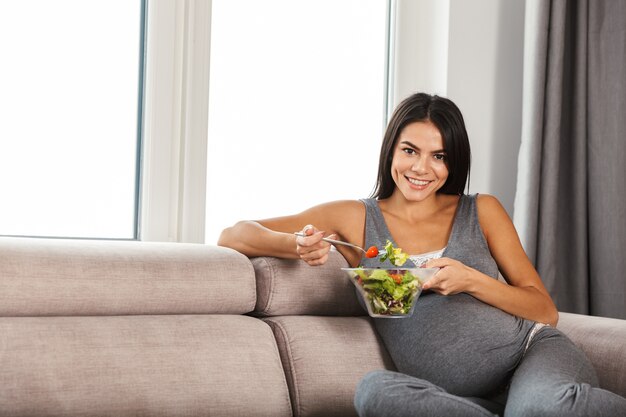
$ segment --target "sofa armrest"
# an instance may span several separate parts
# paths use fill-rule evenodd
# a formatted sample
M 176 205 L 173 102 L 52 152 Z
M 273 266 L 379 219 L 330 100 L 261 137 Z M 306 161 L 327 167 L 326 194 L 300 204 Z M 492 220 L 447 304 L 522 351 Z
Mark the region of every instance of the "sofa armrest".
M 596 369 L 601 387 L 626 397 L 626 320 L 617 319 L 561 312 L 557 327 L 585 352 Z
M 266 317 L 288 315 L 336 315 L 343 316 L 366 315 L 365 310 L 358 304 L 355 288 L 341 268 L 350 266 L 339 252 L 331 249 L 328 261 L 322 266 L 311 266 L 300 260 L 282 259 L 271 257 L 261 257 L 253 258 L 252 262 L 256 275 L 256 282 L 257 299 L 255 311 L 256 315 Z

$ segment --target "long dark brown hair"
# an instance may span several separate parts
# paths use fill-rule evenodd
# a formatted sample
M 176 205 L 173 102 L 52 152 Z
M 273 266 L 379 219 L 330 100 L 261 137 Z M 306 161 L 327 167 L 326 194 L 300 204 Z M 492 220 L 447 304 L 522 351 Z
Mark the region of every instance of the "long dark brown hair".
M 446 162 L 449 173 L 447 180 L 438 193 L 462 195 L 469 178 L 471 159 L 469 140 L 463 117 L 458 107 L 450 99 L 424 93 L 416 93 L 403 100 L 396 108 L 387 127 L 381 147 L 377 180 L 372 197 L 378 199 L 383 199 L 391 196 L 395 188 L 395 183 L 391 174 L 391 165 L 394 151 L 397 140 L 404 127 L 411 123 L 416 122 L 430 121 L 437 127 L 442 136 L 444 149 L 446 153 Z

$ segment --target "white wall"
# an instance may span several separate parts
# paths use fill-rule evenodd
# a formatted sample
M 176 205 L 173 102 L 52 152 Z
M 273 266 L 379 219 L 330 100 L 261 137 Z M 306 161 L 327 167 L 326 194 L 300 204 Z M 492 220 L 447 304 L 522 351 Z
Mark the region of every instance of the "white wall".
M 443 95 L 453 100 L 461 109 L 464 115 L 473 151 L 470 192 L 488 193 L 498 197 L 512 217 L 517 171 L 517 160 L 521 131 L 524 1 L 516 0 L 397 0 L 395 70 L 393 102 L 397 103 L 404 97 L 416 91 L 423 91 Z

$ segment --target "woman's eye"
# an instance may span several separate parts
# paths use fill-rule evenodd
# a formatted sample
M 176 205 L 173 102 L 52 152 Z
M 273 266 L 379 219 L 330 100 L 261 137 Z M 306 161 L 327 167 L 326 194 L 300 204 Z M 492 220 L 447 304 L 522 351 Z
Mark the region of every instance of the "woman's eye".
M 416 151 L 414 149 L 410 148 L 404 148 L 403 151 L 404 152 L 410 155 L 412 155 L 416 154 Z
M 435 153 L 434 158 L 437 160 L 441 161 L 445 161 L 446 157 L 445 154 L 436 154 Z

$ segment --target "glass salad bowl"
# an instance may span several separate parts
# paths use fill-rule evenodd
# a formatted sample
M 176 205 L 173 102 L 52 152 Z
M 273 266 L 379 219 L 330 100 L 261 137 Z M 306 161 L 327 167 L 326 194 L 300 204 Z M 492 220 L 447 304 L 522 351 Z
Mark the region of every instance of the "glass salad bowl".
M 382 318 L 397 318 L 410 317 L 413 313 L 415 302 L 421 293 L 423 284 L 428 281 L 440 268 L 369 268 L 359 267 L 357 268 L 342 268 L 348 275 L 351 281 L 356 287 L 371 317 Z

